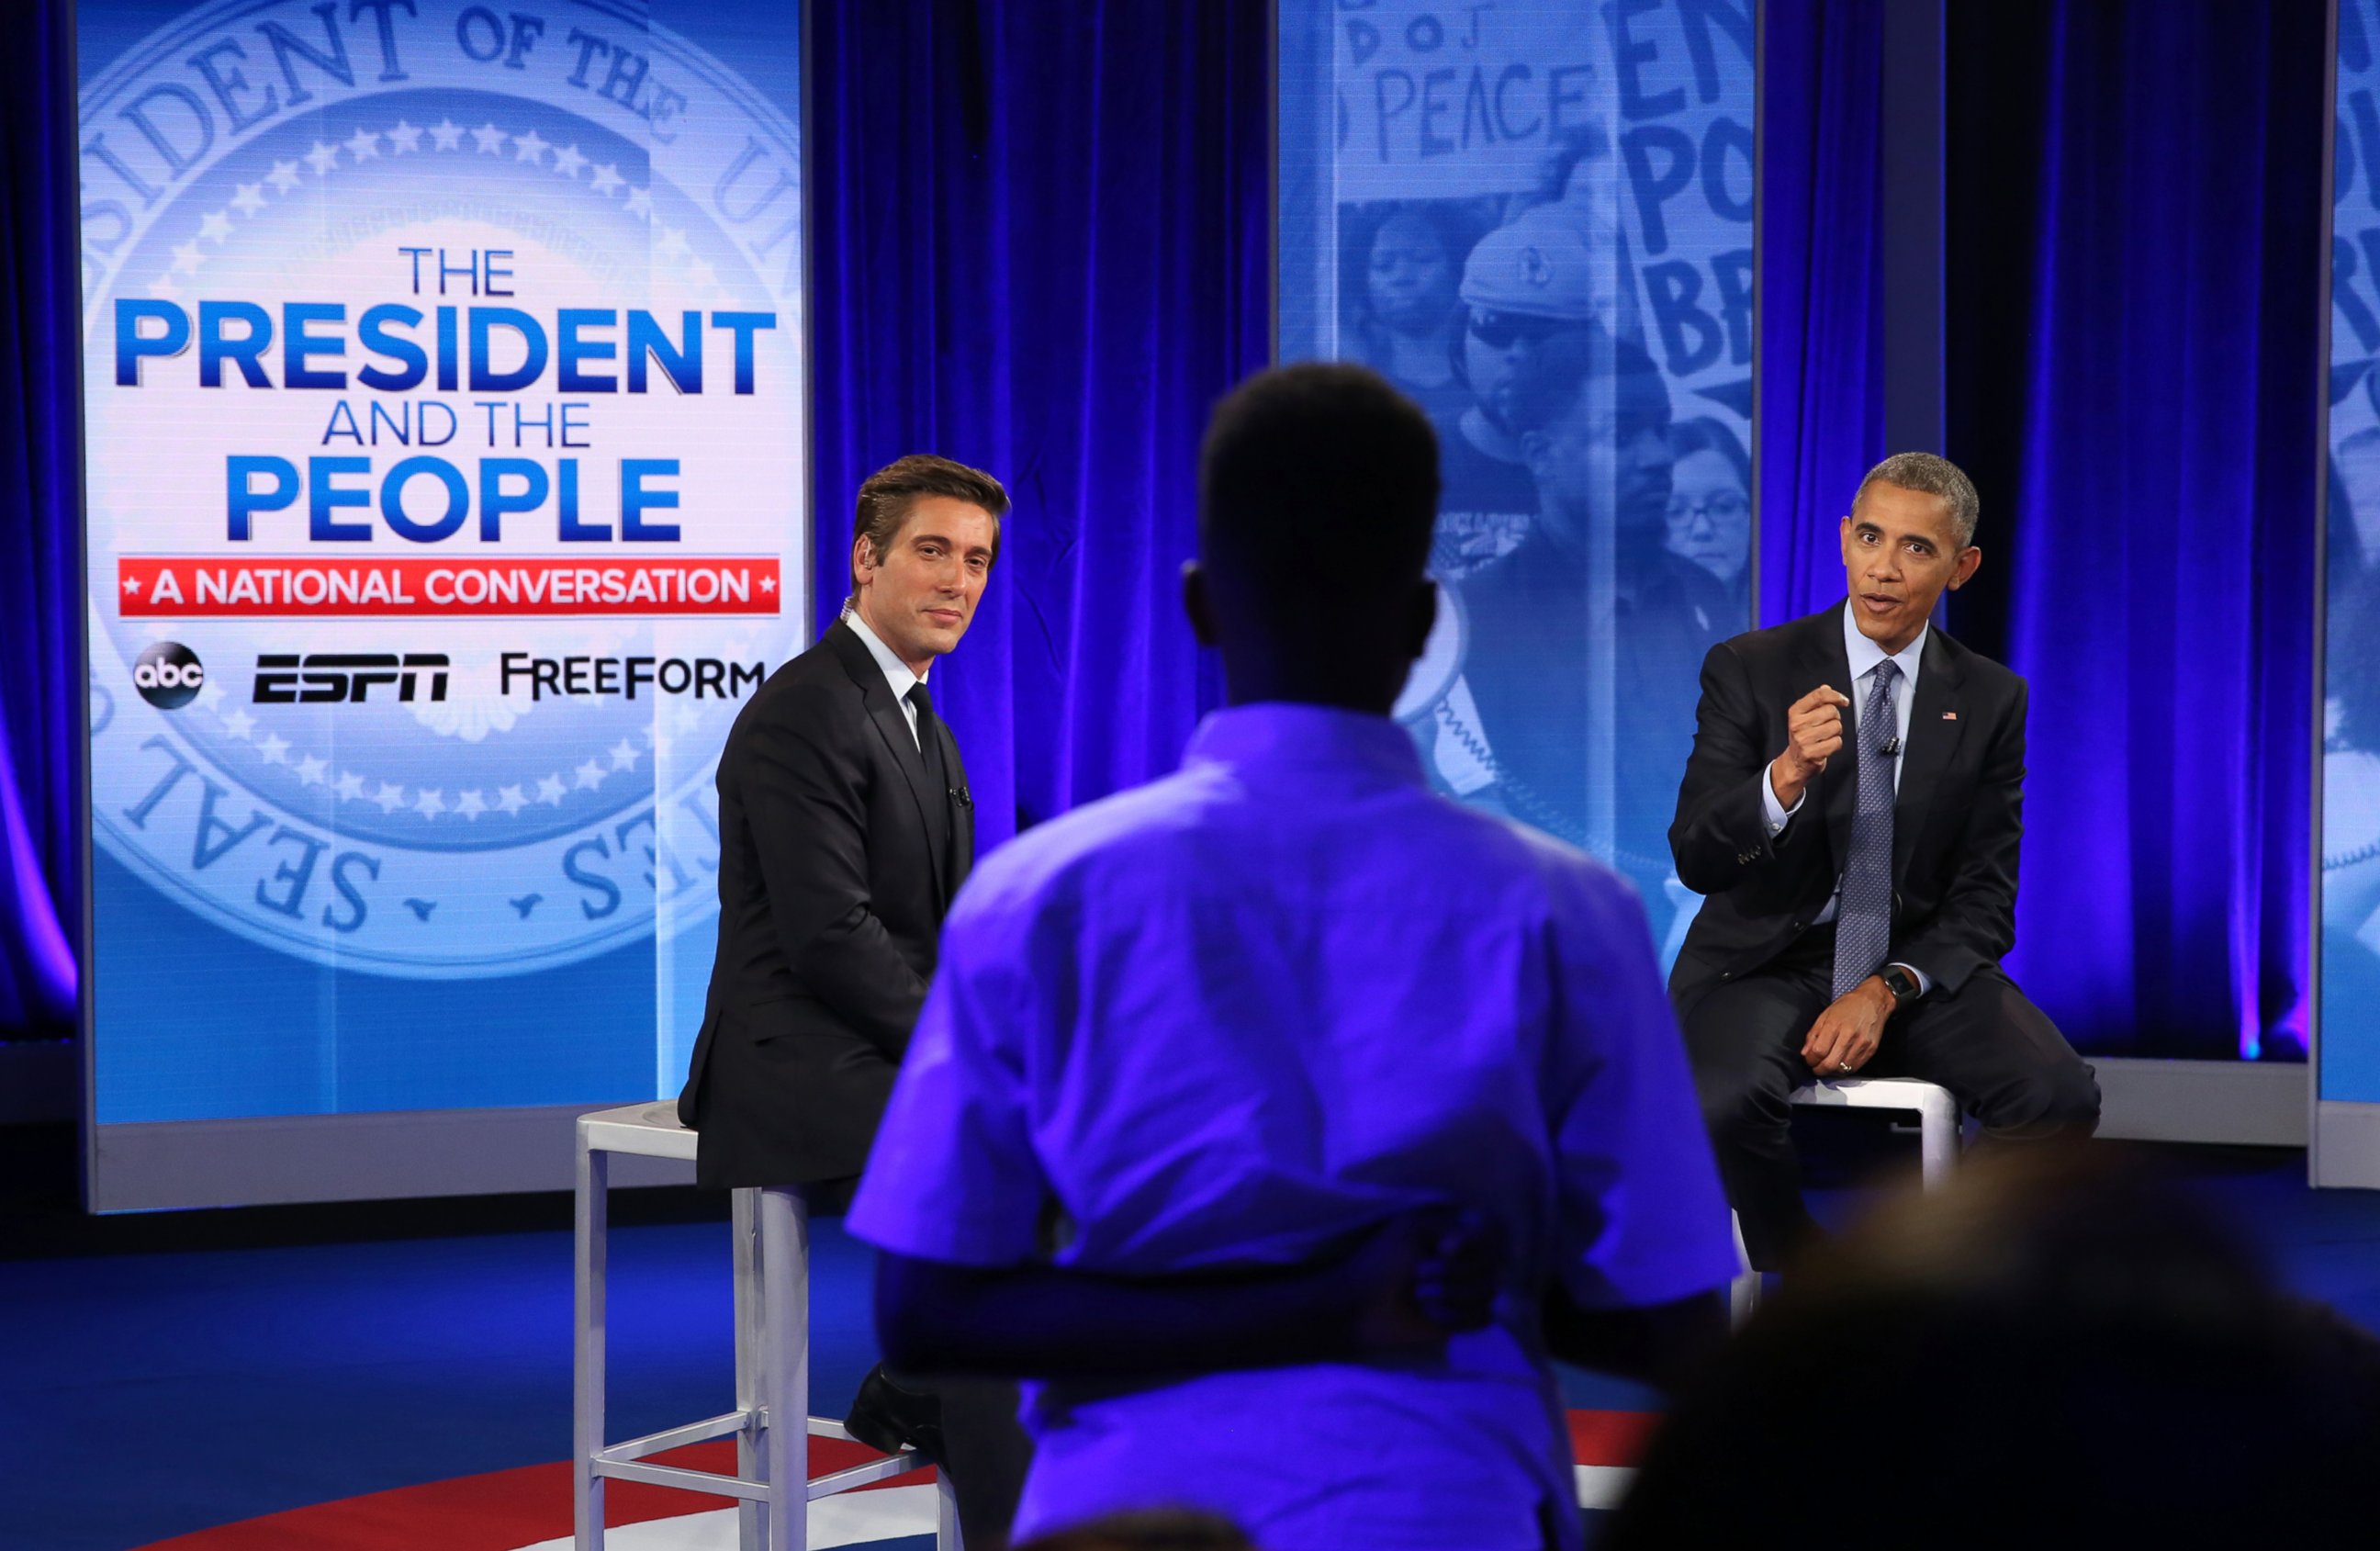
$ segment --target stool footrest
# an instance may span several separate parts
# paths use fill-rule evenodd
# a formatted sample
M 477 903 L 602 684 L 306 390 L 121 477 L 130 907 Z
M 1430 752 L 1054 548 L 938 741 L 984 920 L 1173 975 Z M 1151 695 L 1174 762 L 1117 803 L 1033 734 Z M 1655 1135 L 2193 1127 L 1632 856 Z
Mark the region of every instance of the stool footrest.
M 912 1450 L 905 1450 L 901 1454 L 883 1458 L 809 1479 L 807 1496 L 813 1500 L 927 1468 L 926 1462 L 917 1458 Z
M 628 1462 L 675 1448 L 736 1435 L 751 1424 L 757 1430 L 761 1419 L 752 1412 L 737 1411 L 662 1432 L 648 1435 L 602 1448 L 596 1457 L 606 1462 Z
M 592 1473 L 596 1475 L 754 1501 L 766 1501 L 771 1484 L 760 1481 L 749 1481 L 709 1472 L 635 1461 L 600 1459 L 593 1463 Z

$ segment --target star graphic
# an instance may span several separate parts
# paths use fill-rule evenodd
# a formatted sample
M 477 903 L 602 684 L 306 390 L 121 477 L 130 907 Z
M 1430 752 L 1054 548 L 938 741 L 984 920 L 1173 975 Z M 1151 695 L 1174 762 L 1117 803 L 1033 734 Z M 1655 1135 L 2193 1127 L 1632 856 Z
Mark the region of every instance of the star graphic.
M 478 789 L 462 792 L 458 796 L 454 811 L 463 818 L 473 821 L 489 807 Z
M 501 788 L 497 807 L 508 816 L 516 813 L 528 803 L 520 785 L 508 785 Z
M 382 782 L 371 799 L 382 808 L 384 813 L 392 813 L 405 806 L 404 790 L 401 786 Z
M 623 186 L 625 180 L 619 175 L 615 164 L 595 164 L 590 179 L 590 187 L 593 191 L 609 196 L 613 189 Z
M 443 792 L 438 789 L 425 789 L 419 794 L 414 806 L 415 810 L 426 818 L 433 818 L 446 811 L 446 806 L 443 799 Z
M 227 734 L 237 740 L 245 741 L 249 739 L 255 724 L 255 719 L 241 709 L 236 708 L 223 718 Z
M 213 241 L 219 245 L 227 238 L 233 227 L 225 211 L 219 210 L 206 213 L 202 218 L 200 235 L 201 238 Z
M 472 137 L 480 152 L 492 154 L 500 151 L 504 141 L 508 137 L 492 124 L 489 123 L 470 131 Z
M 180 294 L 180 288 L 168 274 L 151 284 L 148 289 L 152 297 L 172 301 L 177 299 Z
M 363 128 L 358 128 L 355 135 L 344 143 L 356 163 L 359 164 L 368 159 L 378 159 L 380 155 L 379 142 L 381 138 L 379 134 Z
M 589 159 L 583 155 L 576 145 L 572 144 L 557 152 L 553 167 L 556 172 L 565 176 L 574 178 L 580 168 L 588 164 Z
M 662 225 L 661 238 L 655 246 L 656 251 L 665 258 L 675 259 L 684 257 L 690 251 L 682 229 Z
M 641 217 L 650 218 L 652 207 L 649 188 L 632 188 L 626 197 L 625 207 L 629 213 Z
M 138 577 L 127 576 L 122 583 L 122 589 L 128 596 L 138 595 L 142 584 Z
M 310 786 L 323 783 L 328 767 L 327 762 L 316 756 L 309 755 L 300 760 L 297 768 L 297 775 L 302 785 Z
M 238 210 L 245 215 L 251 217 L 265 204 L 261 183 L 249 184 L 239 184 L 230 203 L 231 207 Z
M 176 245 L 173 248 L 174 259 L 173 268 L 176 272 L 195 275 L 205 261 L 197 240 Z
M 385 132 L 392 144 L 394 155 L 418 152 L 424 130 L 401 118 L 396 125 Z
M 338 148 L 317 140 L 303 160 L 312 166 L 318 176 L 325 175 L 338 163 Z
M 625 738 L 608 751 L 613 770 L 634 769 L 641 755 Z
M 285 193 L 294 190 L 301 181 L 296 162 L 276 161 L 264 181 Z
M 539 801 L 549 803 L 558 806 L 564 799 L 566 789 L 557 772 L 541 779 L 539 782 Z
M 577 787 L 580 790 L 592 790 L 600 788 L 608 772 L 591 758 L 576 768 Z
M 209 710 L 213 710 L 225 697 L 225 691 L 221 683 L 211 681 L 203 685 L 198 697 L 198 704 Z M 163 633 L 160 629 L 156 638 L 163 638 Z
M 287 764 L 286 755 L 290 745 L 276 733 L 271 733 L 258 745 L 259 750 L 264 763 L 277 765 Z
M 362 795 L 362 778 L 343 769 L 334 784 L 335 794 L 341 800 L 359 800 Z
M 763 576 L 759 581 L 759 590 L 765 594 L 775 592 L 777 584 L 775 578 L 771 576 Z
M 441 123 L 431 127 L 429 131 L 432 138 L 433 148 L 438 151 L 453 151 L 458 149 L 464 129 L 448 119 L 442 119 Z
M 516 161 L 541 165 L 543 153 L 551 147 L 552 142 L 546 140 L 532 128 L 528 133 L 515 138 Z

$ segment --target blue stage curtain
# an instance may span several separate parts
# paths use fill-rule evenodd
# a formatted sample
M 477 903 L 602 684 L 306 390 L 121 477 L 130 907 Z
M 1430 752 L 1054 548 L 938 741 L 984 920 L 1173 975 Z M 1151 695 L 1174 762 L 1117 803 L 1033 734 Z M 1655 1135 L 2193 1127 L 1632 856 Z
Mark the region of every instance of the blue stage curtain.
M 1173 769 L 1198 716 L 1220 700 L 1220 673 L 1196 648 L 1179 607 L 1179 565 L 1194 552 L 1196 452 L 1212 400 L 1269 357 L 1268 22 L 1263 6 L 1152 6 L 1133 0 L 1048 6 L 1024 0 L 820 4 L 812 30 L 814 449 L 819 624 L 831 623 L 846 588 L 853 493 L 865 474 L 902 454 L 930 450 L 986 467 L 1005 481 L 1015 503 L 983 607 L 961 648 L 933 673 L 938 701 L 964 746 L 984 847 L 1030 823 Z
M 80 921 L 75 748 L 79 720 L 77 418 L 78 280 L 73 209 L 74 121 L 67 0 L 19 0 L 20 8 L 0 42 L 0 1037 L 70 1033 L 76 1012 L 77 963 L 70 938 Z
M 2012 972 L 2082 1049 L 2130 1056 L 2303 1058 L 2307 1000 L 2316 413 L 2325 7 L 2316 2 L 2250 7 L 2216 0 L 1954 0 L 1949 10 L 1949 450 L 1973 470 L 1985 495 L 1985 576 L 1958 600 L 1953 628 L 2031 681 L 2027 831 Z
M 1777 624 L 1829 605 L 1843 597 L 1844 580 L 1835 523 L 1865 470 L 1885 455 L 1880 265 L 1883 0 L 1766 0 L 1762 36 L 1759 326 L 1759 624 Z

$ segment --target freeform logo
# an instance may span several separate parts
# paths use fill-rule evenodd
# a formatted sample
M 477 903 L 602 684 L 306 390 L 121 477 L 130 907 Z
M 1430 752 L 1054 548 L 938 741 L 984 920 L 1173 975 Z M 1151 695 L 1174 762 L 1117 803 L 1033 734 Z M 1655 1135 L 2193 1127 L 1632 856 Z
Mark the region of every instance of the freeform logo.
M 394 685 L 399 701 L 415 701 L 419 674 L 428 673 L 428 701 L 445 701 L 450 659 L 443 653 L 312 653 L 259 655 L 252 700 L 261 704 L 366 703 L 371 685 Z
M 766 677 L 763 663 L 732 663 L 714 659 L 565 657 L 556 659 L 507 651 L 500 658 L 501 693 L 509 696 L 518 682 L 528 687 L 533 702 L 546 696 L 622 696 L 634 700 L 642 687 L 672 695 L 692 694 L 698 698 L 739 698 Z
M 204 670 L 198 657 L 188 648 L 173 641 L 156 642 L 141 651 L 136 660 L 133 675 L 136 689 L 148 703 L 162 709 L 176 709 L 187 704 L 199 694 L 204 684 Z

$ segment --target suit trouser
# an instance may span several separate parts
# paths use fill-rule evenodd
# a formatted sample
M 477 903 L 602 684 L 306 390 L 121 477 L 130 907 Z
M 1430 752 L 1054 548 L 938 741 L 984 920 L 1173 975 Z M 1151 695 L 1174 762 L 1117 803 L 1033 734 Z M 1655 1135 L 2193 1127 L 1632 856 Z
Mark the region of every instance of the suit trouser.
M 1815 1078 L 1800 1051 L 1810 1026 L 1829 1003 L 1835 936 L 1830 926 L 1811 930 L 1760 969 L 1714 988 L 1684 1012 L 1682 1026 L 1705 1117 L 1730 1204 L 1739 1215 L 1749 1259 L 1757 1270 L 1777 1270 L 1815 1230 L 1803 1199 L 1790 1129 L 1790 1094 Z M 1997 966 L 1985 966 L 1952 995 L 1938 989 L 1890 1018 L 1876 1054 L 1857 1076 L 1917 1078 L 1947 1088 L 1994 1145 L 2090 1135 L 2098 1122 L 2100 1097 L 2094 1074 L 2050 1021 Z
M 966 1545 L 990 1551 L 1005 1546 L 1032 1458 L 1032 1444 L 1019 1419 L 1020 1391 L 1014 1381 L 967 1376 L 920 1375 L 888 1369 L 888 1375 L 904 1389 L 931 1396 L 939 1407 L 945 1458 L 939 1467 L 949 1474 Z M 847 1211 L 858 1184 L 856 1177 L 809 1183 L 802 1188 L 812 1217 L 839 1216 Z

